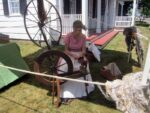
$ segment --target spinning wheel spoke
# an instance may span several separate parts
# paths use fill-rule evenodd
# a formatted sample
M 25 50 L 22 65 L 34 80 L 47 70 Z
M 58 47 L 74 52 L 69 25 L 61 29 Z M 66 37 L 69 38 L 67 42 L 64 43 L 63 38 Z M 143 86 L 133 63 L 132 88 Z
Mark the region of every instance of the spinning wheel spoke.
M 29 28 L 36 28 L 38 26 L 28 26 L 30 27 L 26 27 Z
M 50 27 L 46 26 L 47 28 L 57 32 L 60 33 L 61 33 L 61 32 Z
M 44 27 L 46 31 L 51 37 L 54 41 L 55 41 L 53 37 L 49 31 Z
M 34 2 L 34 0 L 32 3 L 37 14 L 38 14 L 38 10 L 37 10 L 35 5 Z
M 52 7 L 51 5 L 46 15 L 47 17 Z
M 37 17 L 35 17 L 33 13 L 29 10 L 27 11 L 38 21 L 39 21 Z
M 62 64 L 58 65 L 54 68 L 57 68 L 67 64 L 68 63 L 64 63 Z
M 54 5 L 49 2 L 49 0 L 42 0 L 43 4 L 40 9 L 38 6 L 40 6 L 37 4 L 42 2 L 39 0 L 31 0 L 28 4 L 25 10 L 24 17 L 24 21 L 25 29 L 29 37 L 37 46 L 41 47 L 45 47 L 46 44 L 49 49 L 50 47 L 48 40 L 49 42 L 50 37 L 51 37 L 52 40 L 50 40 L 51 41 L 54 40 L 58 45 L 62 34 L 62 25 L 60 16 L 57 10 Z M 36 28 L 39 28 L 41 32 L 41 36 L 36 36 L 39 35 L 40 35 L 39 30 L 37 33 Z M 43 12 L 41 11 L 45 11 L 45 16 L 44 18 L 43 16 Z M 33 10 L 30 10 L 32 6 Z M 37 39 L 39 40 L 40 38 L 40 41 L 37 41 Z M 35 33 L 35 35 L 32 34 Z M 44 21 L 41 21 L 42 20 Z
M 34 36 L 33 39 L 34 40 L 38 33 L 39 33 L 40 29 L 38 29 L 38 30 Z
M 30 19 L 29 18 L 25 18 L 28 20 L 34 22 L 38 24 L 38 22 Z
M 45 22 L 45 24 L 52 23 L 50 22 L 55 21 L 60 18 L 58 18 Z

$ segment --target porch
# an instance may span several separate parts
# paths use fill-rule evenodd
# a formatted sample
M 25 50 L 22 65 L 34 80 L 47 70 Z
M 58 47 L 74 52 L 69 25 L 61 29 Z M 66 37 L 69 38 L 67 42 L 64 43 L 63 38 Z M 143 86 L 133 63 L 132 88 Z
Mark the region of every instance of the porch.
M 132 16 L 116 16 L 115 21 L 115 28 L 123 28 L 132 26 Z
M 90 18 L 89 16 L 88 21 L 89 25 L 88 28 L 88 32 L 89 36 L 95 34 L 102 32 L 109 29 L 118 28 L 123 28 L 132 26 L 132 16 L 116 16 L 115 19 L 115 23 L 113 28 L 113 26 L 111 27 L 108 23 L 106 27 L 108 28 L 106 29 L 104 29 L 104 24 L 106 23 L 100 22 L 102 23 L 98 23 L 98 22 L 97 18 Z M 62 28 L 62 33 L 63 35 L 67 34 L 67 33 L 72 31 L 73 29 L 72 30 L 72 25 L 75 20 L 81 20 L 82 22 L 82 14 L 66 14 L 61 16 L 63 29 Z M 96 32 L 97 26 L 97 24 L 101 24 L 100 25 L 101 30 L 100 32 Z M 100 17 L 102 18 L 103 21 L 104 19 L 104 17 Z
M 62 24 L 63 29 L 62 30 L 62 34 L 64 35 L 68 33 L 69 32 L 73 31 L 73 30 L 72 26 L 74 21 L 77 20 L 81 20 L 82 22 L 82 14 L 65 14 L 61 16 Z M 97 19 L 95 18 L 90 18 L 89 16 L 88 21 L 88 23 L 90 23 L 88 27 L 88 32 L 90 36 L 92 33 L 96 33 Z M 102 24 L 101 25 L 102 27 Z
M 64 35 L 67 33 L 72 31 L 72 25 L 75 20 L 81 20 L 86 27 L 87 27 L 87 31 L 83 31 L 86 36 L 89 36 L 95 34 L 100 33 L 107 30 L 117 28 L 122 28 L 129 27 L 134 25 L 135 11 L 136 10 L 137 0 L 80 0 L 71 1 L 73 0 L 66 0 L 69 2 L 62 3 L 65 1 L 61 0 L 58 0 L 58 8 L 62 21 L 62 28 L 63 26 L 62 34 Z M 120 5 L 126 1 L 130 1 L 133 6 L 134 11 L 133 9 L 131 16 L 128 16 L 124 15 L 123 10 L 126 8 Z M 118 13 L 121 11 L 121 14 Z

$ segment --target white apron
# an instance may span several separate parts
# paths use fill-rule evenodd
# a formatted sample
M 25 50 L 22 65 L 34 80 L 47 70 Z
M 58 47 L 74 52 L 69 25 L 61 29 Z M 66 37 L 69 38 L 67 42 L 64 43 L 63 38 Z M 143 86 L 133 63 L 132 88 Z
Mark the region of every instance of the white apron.
M 90 84 L 89 83 L 86 87 L 84 83 L 75 82 L 71 81 L 66 81 L 65 83 L 61 85 L 60 92 L 60 97 L 63 98 L 79 98 L 87 96 L 87 92 L 88 90 L 88 93 L 92 92 L 94 89 L 94 85 Z M 71 60 L 73 64 L 73 71 L 78 71 L 80 67 L 81 64 L 77 61 L 79 60 L 75 60 L 74 58 L 70 57 Z M 66 71 L 68 69 L 67 65 L 64 65 L 59 68 L 59 69 L 63 71 Z M 92 81 L 91 74 L 88 74 L 86 76 L 86 80 L 88 81 Z M 72 54 L 74 54 L 78 55 L 82 52 L 72 52 Z M 59 64 L 60 65 L 65 63 L 64 59 L 63 61 L 62 59 Z M 90 73 L 89 67 L 89 63 L 87 66 L 87 69 L 88 73 Z M 80 80 L 84 80 L 84 77 L 79 77 L 81 78 L 77 78 Z M 87 87 L 87 91 L 86 90 Z

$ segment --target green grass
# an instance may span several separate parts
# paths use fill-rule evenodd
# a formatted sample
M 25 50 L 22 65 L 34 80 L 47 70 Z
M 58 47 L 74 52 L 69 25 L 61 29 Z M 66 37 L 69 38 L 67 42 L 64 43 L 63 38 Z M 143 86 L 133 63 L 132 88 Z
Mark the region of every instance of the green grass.
M 121 113 L 120 111 L 116 110 L 115 105 L 114 103 L 107 100 L 104 97 L 98 89 L 97 86 L 95 90 L 91 95 L 90 93 L 90 99 L 84 100 L 75 99 L 71 104 L 67 105 L 61 105 L 60 108 L 56 108 L 52 104 L 52 99 L 50 95 L 49 94 L 49 88 L 42 85 L 38 82 L 35 80 L 34 76 L 26 75 L 19 80 L 5 88 L 0 91 L 0 113 Z M 133 54 L 133 58 L 132 63 L 127 63 L 127 59 L 126 46 L 124 42 L 124 36 L 120 32 L 106 47 L 106 48 L 101 51 L 102 55 L 101 56 L 101 62 L 99 63 L 92 63 L 90 66 L 92 76 L 94 81 L 98 81 L 105 82 L 106 80 L 102 77 L 101 77 L 99 73 L 102 66 L 106 65 L 111 62 L 116 62 L 119 67 L 122 73 L 125 74 L 133 72 L 136 72 L 142 70 L 136 64 L 136 56 L 134 51 Z M 32 42 L 28 41 L 16 41 L 16 42 L 19 46 L 21 50 L 21 53 L 31 70 L 33 70 L 33 62 L 37 55 L 43 51 L 42 49 L 34 45 Z M 143 35 L 149 36 L 150 34 L 147 28 L 148 27 L 139 27 Z M 144 46 L 146 49 L 147 45 L 147 41 L 144 41 Z M 55 49 L 62 49 L 62 47 L 59 47 Z

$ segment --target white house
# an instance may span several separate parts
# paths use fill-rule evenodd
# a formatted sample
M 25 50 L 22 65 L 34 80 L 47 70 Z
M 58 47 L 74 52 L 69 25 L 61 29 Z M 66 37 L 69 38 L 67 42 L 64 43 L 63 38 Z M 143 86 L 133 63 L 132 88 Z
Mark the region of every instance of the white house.
M 88 30 L 84 32 L 87 36 L 92 34 L 95 33 L 99 33 L 105 30 L 112 29 L 112 28 L 125 27 L 133 26 L 134 24 L 135 12 L 137 4 L 137 0 L 47 0 L 49 1 L 56 7 L 61 17 L 62 23 L 62 34 L 64 35 L 72 30 L 72 25 L 73 21 L 78 20 L 80 20 L 87 26 Z M 27 4 L 32 0 L 0 0 L 0 33 L 6 34 L 10 36 L 10 38 L 21 39 L 29 39 L 28 35 L 27 35 L 24 27 L 23 16 L 24 11 Z M 127 9 L 129 6 L 133 6 L 133 11 L 131 16 L 127 15 Z M 34 7 L 29 7 L 32 8 Z

